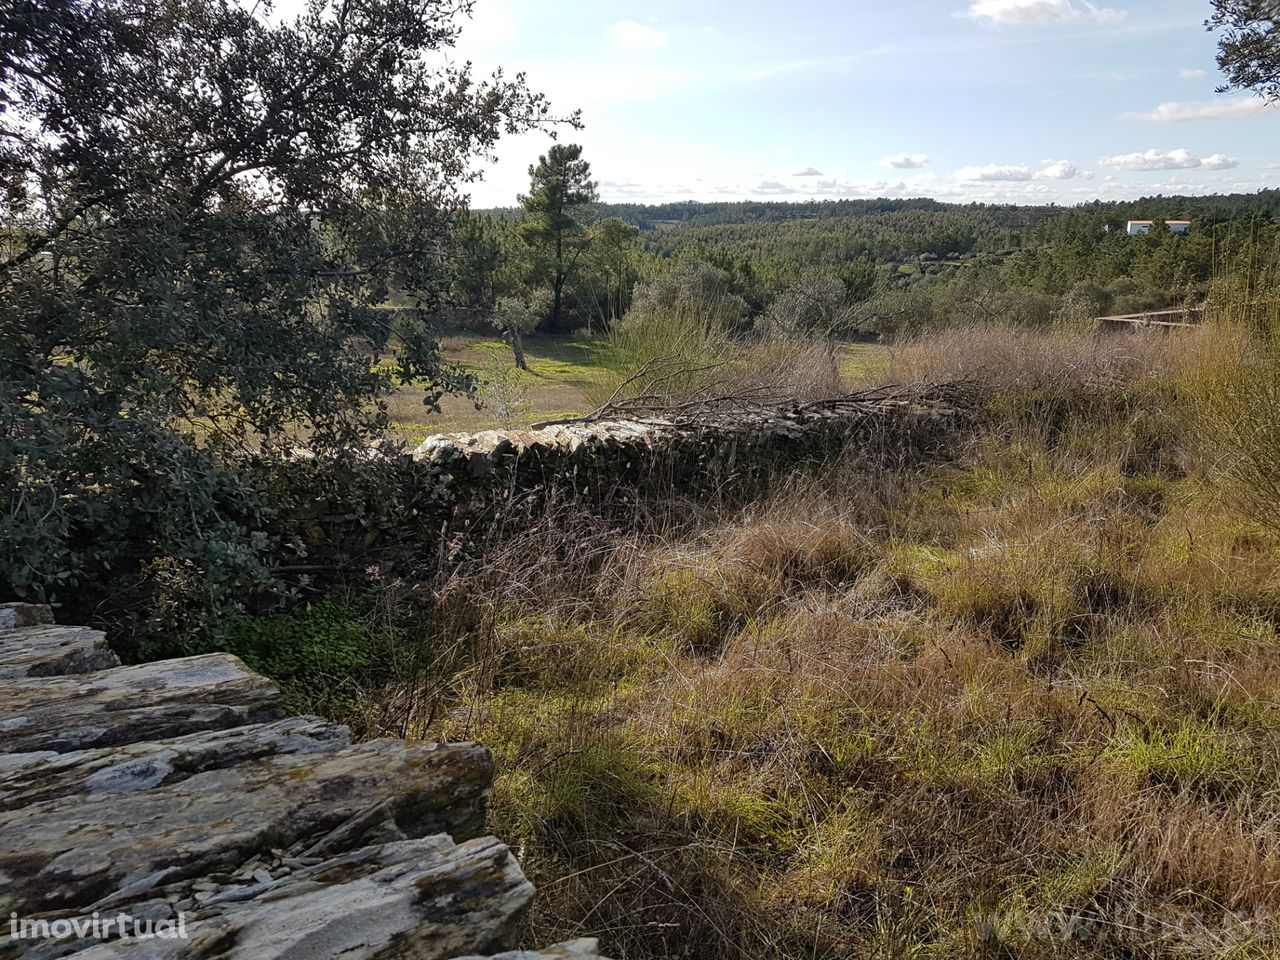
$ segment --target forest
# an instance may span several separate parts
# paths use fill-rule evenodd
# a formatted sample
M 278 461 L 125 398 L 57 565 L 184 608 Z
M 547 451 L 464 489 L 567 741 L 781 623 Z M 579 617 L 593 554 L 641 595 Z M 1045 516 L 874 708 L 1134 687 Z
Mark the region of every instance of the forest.
M 995 317 L 1015 324 L 1043 327 L 1107 315 L 1203 305 L 1212 279 L 1235 271 L 1252 250 L 1274 246 L 1280 190 L 1241 195 L 1148 198 L 1124 203 L 1095 202 L 1077 207 L 954 205 L 926 199 L 779 203 L 683 203 L 650 206 L 594 202 L 588 166 L 580 171 L 578 202 L 569 206 L 561 239 L 574 251 L 565 261 L 562 310 L 539 312 L 537 327 L 551 331 L 585 327 L 602 331 L 625 313 L 640 287 L 671 282 L 663 279 L 699 264 L 724 292 L 745 302 L 744 327 L 768 325 L 771 306 L 788 298 L 820 299 L 822 307 L 797 323 L 820 323 L 823 333 L 893 338 Z M 482 321 L 500 296 L 535 298 L 548 271 L 530 234 L 533 213 L 516 208 L 469 213 L 456 235 L 464 287 L 459 289 L 462 317 Z M 1131 238 L 1124 229 L 1130 219 L 1193 221 L 1189 236 L 1160 231 Z

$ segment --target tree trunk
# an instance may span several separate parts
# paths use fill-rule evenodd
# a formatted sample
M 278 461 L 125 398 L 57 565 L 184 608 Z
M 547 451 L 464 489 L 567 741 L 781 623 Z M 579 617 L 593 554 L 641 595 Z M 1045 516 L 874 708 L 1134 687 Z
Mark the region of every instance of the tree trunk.
M 560 322 L 564 278 L 563 274 L 557 273 L 554 279 L 554 286 L 553 309 L 551 327 L 553 332 L 559 333 L 561 330 L 561 320 Z
M 565 277 L 563 259 L 563 236 L 558 232 L 556 236 L 555 259 L 555 267 L 553 309 L 551 320 L 551 327 L 553 332 L 561 332 L 561 313 L 563 288 Z
M 512 336 L 511 343 L 515 357 L 516 366 L 522 370 L 528 370 L 523 348 L 521 335 L 517 333 Z

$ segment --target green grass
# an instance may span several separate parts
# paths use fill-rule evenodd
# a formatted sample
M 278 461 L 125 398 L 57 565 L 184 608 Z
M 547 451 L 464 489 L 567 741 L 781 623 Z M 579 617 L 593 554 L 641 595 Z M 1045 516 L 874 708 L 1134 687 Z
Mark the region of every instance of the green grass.
M 604 365 L 599 344 L 581 337 L 557 337 L 538 335 L 526 338 L 524 346 L 529 370 L 518 376 L 529 402 L 528 409 L 515 426 L 525 426 L 535 421 L 582 415 L 594 408 L 587 393 Z M 420 389 L 407 385 L 390 398 L 390 412 L 393 425 L 392 436 L 409 445 L 419 443 L 428 435 L 453 432 L 474 432 L 502 427 L 489 411 L 477 409 L 474 400 L 457 396 L 445 396 L 439 413 L 430 412 L 422 405 Z M 492 339 L 459 336 L 446 339 L 442 345 L 444 359 L 479 374 L 494 362 L 514 366 L 514 357 L 509 344 Z
M 514 425 L 518 428 L 540 421 L 580 416 L 596 408 L 599 399 L 612 392 L 610 385 L 632 371 L 619 369 L 620 359 L 606 341 L 580 335 L 556 336 L 539 334 L 527 338 L 524 345 L 528 369 L 517 377 L 528 399 L 528 408 Z M 412 446 L 434 433 L 473 432 L 503 427 L 488 410 L 477 409 L 474 401 L 457 395 L 443 398 L 440 413 L 432 413 L 421 403 L 422 391 L 411 385 L 399 389 L 389 400 L 393 438 Z M 514 367 L 514 357 L 509 345 L 499 340 L 473 335 L 449 337 L 442 342 L 442 357 L 479 375 L 496 362 Z M 874 381 L 880 376 L 888 350 L 874 343 L 841 344 L 839 369 L 847 384 L 860 384 Z

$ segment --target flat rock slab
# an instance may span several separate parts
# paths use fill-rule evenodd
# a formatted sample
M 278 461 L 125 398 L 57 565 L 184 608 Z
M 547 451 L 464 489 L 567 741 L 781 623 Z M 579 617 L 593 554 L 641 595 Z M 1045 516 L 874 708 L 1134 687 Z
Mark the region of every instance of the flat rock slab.
M 258 724 L 217 731 L 204 731 L 181 737 L 68 753 L 14 754 L 0 757 L 0 810 L 11 810 L 64 797 L 95 797 L 163 787 L 204 772 L 279 755 L 333 752 L 351 746 L 348 728 L 311 717 L 295 717 L 268 724 Z
M 45 677 L 69 674 L 79 674 L 119 667 L 119 660 L 109 647 L 103 633 L 83 627 L 66 627 L 43 625 L 21 627 L 0 632 L 0 681 L 24 677 Z
M 580 938 L 571 941 L 536 950 L 517 950 L 487 956 L 473 955 L 454 958 L 454 960 L 606 960 L 598 954 L 598 944 L 594 938 Z
M 157 926 L 162 935 L 144 939 L 4 938 L 0 958 L 112 960 L 259 960 L 442 960 L 497 951 L 509 941 L 534 892 L 508 848 L 492 837 L 479 838 L 494 767 L 488 751 L 475 744 L 410 744 L 386 739 L 352 747 L 348 729 L 310 716 L 284 719 L 277 687 L 228 654 L 121 667 L 98 630 L 50 625 L 47 606 L 3 603 L 0 607 L 0 914 L 72 927 L 123 914 Z M 540 951 L 499 954 L 500 960 L 599 960 L 593 941 L 576 941 Z
M 64 752 L 117 745 L 278 719 L 282 716 L 281 695 L 272 682 L 250 670 L 241 660 L 225 653 L 111 669 L 80 675 L 40 678 L 24 677 L 5 681 L 0 703 L 0 754 L 42 751 Z
M 455 845 L 448 836 L 434 836 L 362 849 L 289 876 L 252 900 L 213 907 L 182 918 L 187 938 L 104 942 L 71 954 L 77 960 L 259 960 L 263 958 L 341 958 L 348 960 L 442 960 L 507 941 L 534 892 L 505 845 L 488 837 Z M 34 960 L 53 953 L 36 950 L 28 955 Z
M 0 631 L 35 625 L 52 623 L 53 619 L 51 609 L 46 605 L 18 602 L 0 603 Z
M 302 839 L 332 837 L 306 853 L 328 856 L 375 842 L 447 833 L 458 838 L 475 836 L 483 826 L 484 806 L 494 770 L 488 751 L 472 743 L 448 746 L 381 740 L 330 753 L 284 755 L 203 772 L 163 787 L 126 792 L 77 794 L 30 805 L 6 815 L 0 823 L 0 914 L 117 908 L 144 899 L 155 887 L 216 874 L 229 874 L 260 851 L 291 846 Z

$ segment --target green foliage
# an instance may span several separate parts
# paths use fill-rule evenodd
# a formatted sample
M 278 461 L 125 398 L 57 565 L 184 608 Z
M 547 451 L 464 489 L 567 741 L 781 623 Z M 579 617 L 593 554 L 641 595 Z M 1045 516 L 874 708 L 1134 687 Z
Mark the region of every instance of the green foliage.
M 275 545 L 259 531 L 275 509 L 271 494 L 242 463 L 246 450 L 277 451 L 304 444 L 320 456 L 365 448 L 387 425 L 383 399 L 398 380 L 422 384 L 427 403 L 467 383 L 442 363 L 426 321 L 450 283 L 439 239 L 449 231 L 471 160 L 490 151 L 501 132 L 532 128 L 548 118 L 547 103 L 518 80 L 480 80 L 437 56 L 457 39 L 456 4 L 441 0 L 310 4 L 292 21 L 228 0 L 186 0 L 169 7 L 132 0 L 29 0 L 0 10 L 0 32 L 12 43 L 0 60 L 0 186 L 8 201 L 0 235 L 0 513 L 3 592 L 67 604 L 70 616 L 140 614 L 168 623 L 197 610 L 232 611 L 249 593 L 283 593 L 269 558 Z M 395 312 L 378 309 L 395 292 L 412 304 Z M 374 363 L 387 350 L 397 353 L 394 366 Z
M 550 324 L 553 331 L 561 329 L 565 286 L 574 274 L 588 242 L 584 220 L 597 199 L 596 185 L 590 178 L 590 164 L 582 158 L 582 148 L 578 145 L 556 144 L 529 169 L 531 181 L 530 192 L 520 199 L 527 216 L 519 225 L 519 233 L 535 254 L 533 273 L 537 281 L 549 283 L 552 293 Z
M 375 614 L 375 595 L 367 592 L 328 597 L 297 607 L 286 615 L 274 617 L 240 616 L 226 621 L 217 634 L 182 643 L 180 648 L 194 653 L 224 650 L 242 658 L 250 667 L 281 683 L 291 710 L 343 716 L 357 709 L 363 692 L 373 687 L 381 666 L 385 668 L 387 652 L 396 649 L 403 639 L 394 627 L 378 623 Z
M 748 314 L 747 302 L 735 291 L 732 277 L 723 270 L 701 260 L 682 260 L 657 276 L 638 285 L 628 320 L 647 321 L 663 316 L 681 315 L 707 331 L 729 332 L 739 327 Z
M 637 279 L 635 259 L 636 239 L 640 233 L 638 228 L 618 218 L 610 217 L 598 221 L 590 228 L 588 261 L 580 276 L 577 298 L 581 306 L 591 304 L 592 317 L 598 317 L 605 326 L 621 318 L 630 303 L 632 289 Z
M 1224 31 L 1219 39 L 1218 65 L 1227 77 L 1226 89 L 1252 90 L 1272 100 L 1280 98 L 1280 36 L 1277 32 L 1277 8 L 1272 0 L 1213 0 L 1214 12 L 1208 23 L 1209 28 Z

